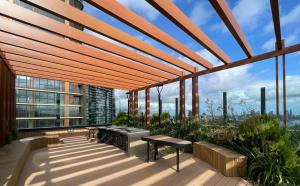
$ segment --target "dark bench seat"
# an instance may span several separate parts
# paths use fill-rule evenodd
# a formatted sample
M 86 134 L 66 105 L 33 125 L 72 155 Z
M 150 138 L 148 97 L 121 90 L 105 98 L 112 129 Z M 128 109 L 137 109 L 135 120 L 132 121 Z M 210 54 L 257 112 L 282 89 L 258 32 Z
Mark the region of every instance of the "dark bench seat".
M 159 145 L 163 145 L 170 146 L 176 149 L 177 168 L 177 172 L 179 172 L 179 152 L 180 148 L 183 148 L 191 145 L 192 143 L 189 141 L 184 140 L 171 137 L 167 136 L 159 135 L 156 135 L 152 136 L 142 137 L 142 140 L 147 141 L 147 162 L 149 162 L 150 144 L 151 142 L 154 146 L 154 160 L 156 160 L 157 152 L 158 154 L 157 146 Z

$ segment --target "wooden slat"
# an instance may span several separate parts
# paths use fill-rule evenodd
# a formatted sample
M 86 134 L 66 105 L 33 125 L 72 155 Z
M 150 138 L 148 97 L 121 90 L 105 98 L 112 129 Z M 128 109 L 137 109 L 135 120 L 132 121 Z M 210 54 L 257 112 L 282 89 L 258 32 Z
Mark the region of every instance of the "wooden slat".
M 226 64 L 231 62 L 231 60 L 227 54 L 225 53 L 199 28 L 170 0 L 147 0 L 148 4 L 149 3 L 174 23 L 185 32 L 202 45 L 213 54 Z
M 85 0 L 89 3 L 103 11 L 132 27 L 154 39 L 159 42 L 174 50 L 202 66 L 206 68 L 210 68 L 213 66 L 210 62 L 198 55 L 193 51 L 178 41 L 149 22 L 145 19 L 135 13 L 116 1 L 106 0 L 96 1 L 98 0 Z
M 98 37 L 92 35 L 59 22 L 29 10 L 23 8 L 17 5 L 4 1 L 0 1 L 0 14 L 4 15 L 22 22 L 33 25 L 46 30 L 81 42 L 117 55 L 124 57 L 155 68 L 181 77 L 183 72 L 173 67 L 166 65 L 154 60 L 137 53 L 130 50 L 107 41 Z
M 47 79 L 54 80 L 66 81 L 75 83 L 89 85 L 94 86 L 108 88 L 113 89 L 126 90 L 124 91 L 130 90 L 127 86 L 127 88 L 116 86 L 114 87 L 101 84 L 102 85 L 100 85 L 96 83 L 82 81 L 78 81 L 71 78 L 63 78 L 58 75 L 49 75 L 49 73 L 39 74 L 25 72 L 21 70 L 19 70 L 17 71 L 18 75 L 23 76 L 28 76 L 38 78 L 43 78 Z
M 0 42 L 32 50 L 59 57 L 79 62 L 96 66 L 111 71 L 111 75 L 117 75 L 119 74 L 123 78 L 125 74 L 130 75 L 132 80 L 134 80 L 138 77 L 142 79 L 144 78 L 153 81 L 161 82 L 160 81 L 164 80 L 163 78 L 152 76 L 143 72 L 139 72 L 123 67 L 104 61 L 98 60 L 94 58 L 86 56 L 73 52 L 55 47 L 38 42 L 23 38 L 2 32 L 0 32 Z
M 277 49 L 282 49 L 282 44 L 281 33 L 280 22 L 280 18 L 279 7 L 278 0 L 270 0 L 272 15 L 274 28 L 276 39 Z
M 93 72 L 97 72 L 99 77 L 101 77 L 105 79 L 108 79 L 131 84 L 134 83 L 139 85 L 144 84 L 150 84 L 154 82 L 152 81 L 141 78 L 136 78 L 135 80 L 129 79 L 132 77 L 125 74 L 123 76 L 119 76 L 119 74 L 112 76 L 111 75 L 109 70 L 104 69 L 88 64 L 81 63 L 79 62 L 66 59 L 46 54 L 41 53 L 34 51 L 6 44 L 0 43 L 0 48 L 2 48 L 5 53 L 13 54 L 34 59 L 46 61 L 50 62 L 54 64 L 61 64 L 67 66 L 74 67 L 80 70 L 81 69 L 87 70 Z
M 50 79 L 55 80 L 57 80 L 71 82 L 82 84 L 97 86 L 108 88 L 118 89 L 123 90 L 130 90 L 130 88 L 126 87 L 114 86 L 110 84 L 111 85 L 106 85 L 100 82 L 96 82 L 86 81 L 82 79 L 78 79 L 74 77 L 60 75 L 60 74 L 46 72 L 40 71 L 36 71 L 19 67 L 14 67 L 14 71 L 15 70 L 17 75 L 21 75 L 33 77 Z
M 225 24 L 229 30 L 233 35 L 245 53 L 249 58 L 253 56 L 253 51 L 245 36 L 235 18 L 226 1 L 227 0 L 210 0 L 210 2 L 218 14 Z M 251 11 L 253 10 L 248 10 Z
M 104 35 L 110 38 L 129 46 L 165 61 L 178 67 L 186 70 L 190 72 L 194 72 L 195 71 L 194 67 L 156 48 L 128 34 L 120 30 L 85 13 L 67 4 L 60 1 L 46 0 L 41 1 L 37 0 L 28 0 L 26 1 L 46 10 L 78 23 L 86 27 L 91 30 Z
M 90 47 L 84 46 L 81 44 L 70 41 L 58 36 L 53 35 L 32 27 L 29 27 L 23 24 L 18 24 L 20 23 L 10 21 L 6 19 L 0 17 L 0 20 L 3 24 L 0 30 L 16 35 L 48 44 L 57 47 L 68 50 L 97 59 L 106 61 L 115 64 L 117 68 L 121 68 L 125 69 L 128 68 L 127 73 L 131 72 L 134 74 L 141 72 L 167 79 L 171 79 L 176 76 L 151 68 L 151 67 L 135 63 L 133 61 L 104 52 Z
M 83 80 L 89 82 L 97 83 L 99 84 L 103 83 L 105 85 L 110 86 L 108 85 L 124 87 L 132 89 L 137 87 L 138 86 L 120 84 L 120 83 L 111 82 L 107 82 L 100 79 L 95 78 L 80 74 L 66 71 L 53 68 L 54 67 L 49 67 L 38 65 L 34 65 L 16 61 L 10 61 L 10 63 L 13 67 L 14 68 L 20 68 L 24 69 L 33 70 L 33 72 L 37 71 L 37 72 L 41 71 L 42 72 L 53 73 L 67 76 L 68 77 L 76 78 L 78 81 Z
M 102 78 L 104 77 L 98 76 L 98 73 L 93 72 L 81 69 L 73 68 L 75 67 L 70 67 L 62 65 L 56 64 L 49 62 L 35 59 L 21 56 L 12 54 L 7 54 L 6 52 L 6 57 L 10 62 L 12 65 L 12 62 L 19 62 L 27 64 L 30 64 L 34 66 L 38 66 L 51 68 L 59 70 L 63 70 L 66 72 L 76 73 L 78 75 L 85 79 L 92 79 L 109 83 L 113 83 L 122 85 L 126 85 L 130 87 L 134 87 L 142 86 L 137 84 L 131 83 L 127 83 L 113 80 L 107 79 Z M 14 65 L 17 66 L 17 64 Z

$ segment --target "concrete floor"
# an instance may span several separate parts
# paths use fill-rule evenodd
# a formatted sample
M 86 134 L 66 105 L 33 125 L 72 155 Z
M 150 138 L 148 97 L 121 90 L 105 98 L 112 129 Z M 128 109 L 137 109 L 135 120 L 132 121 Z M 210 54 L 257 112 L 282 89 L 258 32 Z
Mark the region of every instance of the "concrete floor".
M 113 146 L 87 142 L 85 137 L 73 137 L 64 139 L 65 144 L 59 146 L 46 148 L 32 152 L 24 168 L 19 181 L 19 185 L 61 185 L 68 186 L 83 185 L 87 186 L 100 185 L 125 186 L 126 185 L 161 185 L 165 186 L 178 185 L 218 185 L 222 186 L 229 185 L 245 185 L 248 183 L 239 177 L 225 177 L 206 163 L 196 158 L 191 154 L 182 153 L 180 157 L 181 161 L 180 166 L 181 170 L 178 174 L 176 171 L 176 158 L 175 154 L 168 155 L 155 162 L 146 163 L 144 160 L 134 157 L 129 157 L 121 150 Z

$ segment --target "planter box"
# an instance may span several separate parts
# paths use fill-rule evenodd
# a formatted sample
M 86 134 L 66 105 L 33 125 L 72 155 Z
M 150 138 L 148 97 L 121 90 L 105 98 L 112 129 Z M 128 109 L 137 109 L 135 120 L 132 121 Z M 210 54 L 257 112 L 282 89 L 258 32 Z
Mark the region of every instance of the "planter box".
M 247 170 L 247 157 L 236 152 L 223 147 L 205 142 L 198 142 L 193 144 L 193 155 L 208 163 L 223 174 L 224 175 L 230 177 L 242 177 L 246 176 Z

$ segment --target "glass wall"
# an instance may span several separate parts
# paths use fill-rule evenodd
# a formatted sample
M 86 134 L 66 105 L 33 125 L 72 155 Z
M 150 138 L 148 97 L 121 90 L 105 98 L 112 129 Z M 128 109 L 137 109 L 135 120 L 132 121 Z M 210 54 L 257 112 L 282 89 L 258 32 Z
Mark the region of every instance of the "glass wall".
M 81 91 L 81 85 L 71 83 L 69 88 L 73 92 L 64 92 L 65 88 L 65 83 L 61 81 L 38 78 L 29 77 L 23 76 L 17 76 L 16 81 L 16 100 L 17 104 L 16 108 L 17 112 L 17 125 L 19 129 L 30 128 L 60 127 L 64 126 L 65 120 L 69 120 L 69 118 L 78 117 L 80 118 L 74 121 L 66 122 L 76 125 L 83 125 L 81 118 L 82 118 L 82 105 L 81 100 L 82 94 L 77 93 Z M 71 99 L 67 101 L 65 99 Z

